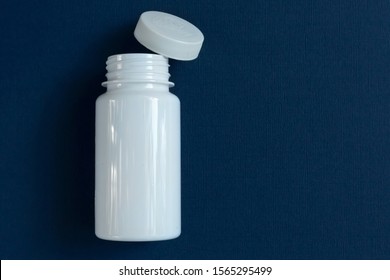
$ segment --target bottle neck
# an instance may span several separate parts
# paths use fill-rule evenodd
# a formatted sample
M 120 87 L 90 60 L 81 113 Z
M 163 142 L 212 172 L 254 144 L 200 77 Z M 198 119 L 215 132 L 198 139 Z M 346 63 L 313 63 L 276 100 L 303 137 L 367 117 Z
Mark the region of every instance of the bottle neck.
M 113 92 L 130 91 L 128 90 L 135 91 L 146 91 L 150 90 L 155 91 L 169 91 L 169 85 L 153 83 L 146 83 L 139 82 L 135 83 L 114 83 L 106 85 L 107 89 L 107 92 Z
M 107 75 L 106 73 L 107 81 L 101 84 L 106 87 L 108 92 L 112 91 L 131 90 L 168 90 L 168 88 L 175 85 L 169 81 L 170 74 L 168 70 L 169 68 L 168 59 L 163 56 L 154 54 L 142 54 L 137 53 L 133 54 L 124 54 L 109 56 L 106 63 Z

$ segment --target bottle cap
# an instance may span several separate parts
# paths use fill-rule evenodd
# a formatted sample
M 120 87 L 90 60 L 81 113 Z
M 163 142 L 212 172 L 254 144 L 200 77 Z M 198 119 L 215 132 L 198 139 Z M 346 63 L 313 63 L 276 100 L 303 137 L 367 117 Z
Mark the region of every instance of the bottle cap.
M 204 40 L 204 36 L 199 29 L 187 21 L 176 16 L 161 12 L 153 11 L 149 11 L 141 14 L 134 32 L 135 38 L 143 45 L 152 51 L 172 59 L 181 60 L 193 60 L 198 56 Z

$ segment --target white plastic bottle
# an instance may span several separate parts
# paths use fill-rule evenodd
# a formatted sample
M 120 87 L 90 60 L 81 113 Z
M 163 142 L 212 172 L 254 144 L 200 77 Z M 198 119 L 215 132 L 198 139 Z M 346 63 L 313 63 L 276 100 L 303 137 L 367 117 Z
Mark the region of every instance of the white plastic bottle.
M 186 21 L 171 15 L 159 12 L 147 12 L 142 14 L 135 31 L 136 38 L 148 48 L 165 55 L 153 54 L 124 54 L 110 56 L 107 60 L 107 81 L 102 84 L 107 87 L 107 92 L 99 97 L 96 102 L 96 120 L 95 215 L 95 232 L 98 237 L 106 240 L 129 241 L 150 241 L 177 238 L 181 234 L 180 163 L 180 103 L 178 98 L 168 91 L 173 84 L 170 80 L 168 57 L 184 60 L 189 60 L 197 57 L 203 41 L 203 36 L 198 29 Z
M 180 233 L 180 103 L 178 98 L 169 92 L 169 86 L 173 85 L 168 80 L 168 60 L 161 55 L 145 54 L 126 54 L 109 57 L 107 61 L 108 80 L 105 84 L 107 88 L 107 93 L 100 96 L 96 103 L 96 215 L 101 218 L 96 220 L 96 234 L 103 239 L 142 241 L 147 240 L 169 239 L 177 237 Z

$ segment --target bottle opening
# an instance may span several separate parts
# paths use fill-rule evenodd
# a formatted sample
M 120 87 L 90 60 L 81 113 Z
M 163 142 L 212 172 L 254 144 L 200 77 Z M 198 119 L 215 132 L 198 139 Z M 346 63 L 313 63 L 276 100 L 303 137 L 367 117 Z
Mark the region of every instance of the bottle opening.
M 131 53 L 129 54 L 121 54 L 109 56 L 106 62 L 107 75 L 106 73 L 107 81 L 101 84 L 106 87 L 110 85 L 116 84 L 118 85 L 128 83 L 155 83 L 167 85 L 172 88 L 175 84 L 169 81 L 170 76 L 169 69 L 168 58 L 161 55 L 142 53 Z

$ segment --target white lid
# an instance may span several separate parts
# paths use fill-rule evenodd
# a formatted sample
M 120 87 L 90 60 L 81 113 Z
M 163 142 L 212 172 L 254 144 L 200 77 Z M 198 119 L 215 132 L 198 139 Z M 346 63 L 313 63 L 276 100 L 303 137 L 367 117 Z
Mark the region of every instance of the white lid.
M 161 12 L 153 11 L 149 11 L 141 14 L 134 32 L 135 38 L 143 45 L 147 48 L 157 53 L 167 57 L 179 60 L 192 60 L 198 57 L 204 38 L 203 35 L 199 29 L 185 20 L 173 15 Z

